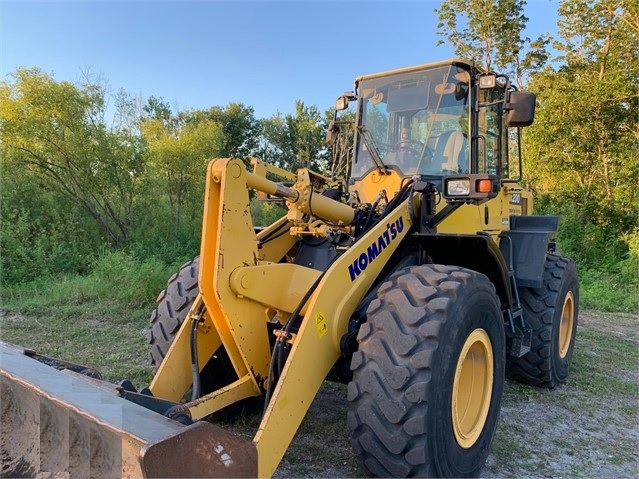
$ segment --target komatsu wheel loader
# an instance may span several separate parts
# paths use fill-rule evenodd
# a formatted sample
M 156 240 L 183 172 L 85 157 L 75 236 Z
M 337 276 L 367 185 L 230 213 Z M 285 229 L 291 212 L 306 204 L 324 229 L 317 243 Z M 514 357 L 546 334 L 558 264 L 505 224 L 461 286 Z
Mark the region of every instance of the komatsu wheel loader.
M 566 381 L 576 335 L 579 293 L 575 264 L 555 251 L 558 217 L 532 215 L 533 195 L 521 185 L 521 129 L 534 121 L 535 95 L 515 89 L 506 76 L 484 71 L 471 61 L 452 60 L 357 77 L 354 91 L 340 95 L 327 136 L 329 146 L 352 132 L 348 178 L 331 178 L 303 168 L 291 173 L 254 159 L 251 172 L 240 159 L 213 159 L 207 167 L 201 251 L 170 279 L 150 320 L 150 359 L 156 373 L 149 387 L 138 392 L 129 382 L 110 384 L 85 375 L 83 368 L 7 345 L 1 348 L 3 476 L 64 473 L 74 477 L 268 477 L 273 475 L 324 380 L 347 383 L 347 424 L 354 453 L 367 475 L 382 477 L 449 477 L 478 476 L 487 458 L 498 420 L 505 377 L 551 388 Z M 260 424 L 252 440 L 244 440 L 206 419 L 252 400 L 264 406 Z M 260 230 L 254 227 L 249 210 L 250 188 L 286 203 L 287 211 L 278 221 Z

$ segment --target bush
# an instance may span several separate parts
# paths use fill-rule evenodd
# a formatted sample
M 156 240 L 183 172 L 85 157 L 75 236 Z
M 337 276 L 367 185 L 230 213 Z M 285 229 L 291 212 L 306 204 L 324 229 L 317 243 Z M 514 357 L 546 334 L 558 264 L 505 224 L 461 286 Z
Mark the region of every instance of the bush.
M 639 299 L 638 301 L 639 289 L 635 281 L 631 283 L 623 281 L 621 275 L 608 273 L 590 269 L 586 269 L 579 272 L 580 282 L 580 305 L 584 308 L 602 311 L 619 312 L 637 312 L 639 307 Z
M 86 238 L 70 234 L 70 227 L 76 227 L 67 224 L 48 222 L 39 218 L 34 218 L 27 210 L 21 210 L 10 212 L 3 210 L 0 225 L 0 261 L 1 285 L 24 283 L 40 278 L 58 274 L 66 274 L 86 272 L 92 258 L 93 250 L 81 240 Z
M 258 227 L 263 226 L 268 226 L 276 221 L 286 214 L 287 209 L 275 203 L 272 203 L 254 198 L 250 204 L 250 208 L 254 226 Z
M 42 304 L 60 305 L 67 304 L 79 305 L 93 302 L 118 303 L 124 306 L 137 307 L 141 305 L 153 305 L 158 294 L 166 285 L 167 279 L 179 269 L 179 264 L 167 265 L 155 259 L 140 261 L 123 252 L 105 252 L 92 263 L 89 274 L 82 276 L 77 274 L 40 278 L 27 283 L 19 284 L 3 289 L 4 300 L 10 302 L 14 300 L 34 305 L 28 308 L 36 312 Z
M 543 195 L 535 201 L 536 214 L 560 215 L 560 220 L 557 241 L 558 250 L 564 255 L 573 259 L 578 265 L 580 280 L 580 302 L 583 307 L 606 311 L 638 312 L 639 305 L 639 231 L 622 232 L 612 224 L 597 224 L 588 212 L 571 202 Z
M 91 273 L 87 279 L 96 284 L 96 299 L 111 300 L 117 300 L 124 304 L 136 307 L 153 302 L 161 290 L 165 288 L 167 280 L 180 266 L 168 265 L 154 258 L 150 258 L 142 261 L 138 260 L 123 252 L 104 253 L 94 262 Z

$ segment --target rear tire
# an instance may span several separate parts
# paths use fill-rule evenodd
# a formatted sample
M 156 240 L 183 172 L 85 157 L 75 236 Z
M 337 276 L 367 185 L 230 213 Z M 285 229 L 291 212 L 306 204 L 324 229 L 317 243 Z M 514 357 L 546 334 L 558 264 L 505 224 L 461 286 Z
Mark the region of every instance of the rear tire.
M 507 365 L 508 375 L 519 382 L 537 386 L 552 388 L 566 381 L 573 353 L 578 319 L 579 289 L 576 266 L 572 260 L 555 254 L 547 254 L 542 288 L 522 288 L 518 290 L 525 319 L 532 328 L 531 351 L 519 358 L 509 357 Z
M 438 265 L 423 265 L 400 269 L 379 286 L 376 299 L 371 302 L 367 312 L 367 322 L 362 325 L 358 335 L 359 349 L 352 357 L 353 380 L 348 385 L 349 412 L 347 421 L 353 448 L 366 472 L 376 477 L 467 477 L 478 476 L 486 460 L 497 424 L 504 383 L 505 359 L 505 338 L 500 303 L 492 283 L 482 274 L 462 268 Z

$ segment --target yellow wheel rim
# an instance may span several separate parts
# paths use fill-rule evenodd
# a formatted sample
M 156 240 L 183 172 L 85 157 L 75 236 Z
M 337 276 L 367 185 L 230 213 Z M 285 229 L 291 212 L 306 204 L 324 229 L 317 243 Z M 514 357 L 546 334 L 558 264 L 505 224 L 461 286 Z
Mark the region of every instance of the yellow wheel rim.
M 484 427 L 490 406 L 492 394 L 493 379 L 493 365 L 494 361 L 491 342 L 489 337 L 485 330 L 478 328 L 469 335 L 464 344 L 456 368 L 452 393 L 452 421 L 455 438 L 458 444 L 463 448 L 470 448 L 478 439 Z
M 574 297 L 572 291 L 569 291 L 566 295 L 563 306 L 561 316 L 559 328 L 559 355 L 562 359 L 565 358 L 570 347 L 572 336 L 574 321 Z

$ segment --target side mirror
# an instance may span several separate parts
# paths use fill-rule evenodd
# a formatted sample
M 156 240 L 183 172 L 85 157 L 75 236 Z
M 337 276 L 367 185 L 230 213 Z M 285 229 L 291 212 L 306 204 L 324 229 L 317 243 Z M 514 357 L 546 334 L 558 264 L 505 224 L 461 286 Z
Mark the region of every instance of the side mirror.
M 326 136 L 326 142 L 327 146 L 332 146 L 335 142 L 337 139 L 340 130 L 338 125 L 335 120 L 333 120 L 329 123 L 328 130 Z
M 342 111 L 348 108 L 349 100 L 354 98 L 351 93 L 347 92 L 346 93 L 340 96 L 336 101 L 335 107 L 336 111 Z
M 511 91 L 508 96 L 508 100 L 504 107 L 506 111 L 506 125 L 509 127 L 524 127 L 529 126 L 534 122 L 535 102 L 535 95 L 529 92 L 517 91 Z

